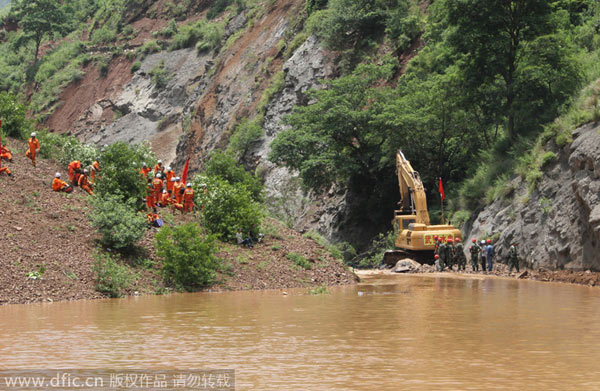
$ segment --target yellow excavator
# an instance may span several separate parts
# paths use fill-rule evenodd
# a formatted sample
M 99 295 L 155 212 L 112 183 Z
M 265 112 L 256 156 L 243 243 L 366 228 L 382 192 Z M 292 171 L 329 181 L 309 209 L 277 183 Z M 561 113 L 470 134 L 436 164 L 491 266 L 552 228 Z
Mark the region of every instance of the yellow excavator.
M 387 251 L 384 256 L 384 264 L 393 265 L 398 260 L 408 257 L 423 263 L 432 263 L 435 244 L 434 235 L 444 241 L 462 237 L 461 231 L 450 224 L 430 225 L 430 219 L 428 211 L 425 190 L 419 173 L 413 169 L 410 163 L 405 157 L 401 150 L 398 150 L 396 157 L 396 165 L 401 199 L 398 204 L 400 209 L 395 211 L 393 224 L 396 234 L 395 245 L 396 249 Z

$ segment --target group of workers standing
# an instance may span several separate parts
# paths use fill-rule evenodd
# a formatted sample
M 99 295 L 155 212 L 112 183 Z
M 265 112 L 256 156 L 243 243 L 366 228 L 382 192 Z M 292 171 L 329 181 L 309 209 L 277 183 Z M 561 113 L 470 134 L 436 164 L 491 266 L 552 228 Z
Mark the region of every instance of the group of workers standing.
M 465 255 L 464 248 L 460 238 L 450 239 L 446 240 L 444 237 L 433 236 L 436 243 L 434 252 L 435 266 L 438 271 L 442 271 L 446 268 L 452 269 L 454 265 L 457 265 L 457 271 L 466 270 L 466 266 L 467 260 Z M 480 263 L 482 272 L 493 272 L 495 249 L 491 239 L 482 240 L 478 243 L 477 239 L 473 238 L 472 243 L 469 249 L 472 271 L 478 272 Z M 519 273 L 519 264 L 517 255 L 516 244 L 512 244 L 509 249 L 508 256 L 508 262 L 510 269 L 510 273 L 514 267 Z
M 33 166 L 36 167 L 36 155 L 39 151 L 40 147 L 38 139 L 36 137 L 36 133 L 32 132 L 28 141 L 28 148 L 26 152 L 25 151 L 25 156 L 31 159 Z M 3 159 L 12 162 L 12 153 L 7 145 L 2 145 L 0 142 L 0 174 L 5 172 L 8 176 L 12 176 L 12 172 L 10 170 L 8 166 L 4 166 L 1 164 Z

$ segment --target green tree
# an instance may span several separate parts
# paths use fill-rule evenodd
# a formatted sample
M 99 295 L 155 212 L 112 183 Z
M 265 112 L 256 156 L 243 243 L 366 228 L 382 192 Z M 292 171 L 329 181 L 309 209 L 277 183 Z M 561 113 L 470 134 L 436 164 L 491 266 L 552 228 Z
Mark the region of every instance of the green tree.
M 245 170 L 237 161 L 232 154 L 225 152 L 217 152 L 212 153 L 204 171 L 205 175 L 224 179 L 232 185 L 237 185 L 244 186 L 250 193 L 255 201 L 259 202 L 263 202 L 263 187 L 259 178 Z
M 523 72 L 522 68 L 532 64 L 521 61 L 532 48 L 529 43 L 544 35 L 555 32 L 555 26 L 552 22 L 553 10 L 550 2 L 546 0 L 447 0 L 442 3 L 445 8 L 447 21 L 449 28 L 449 37 L 448 41 L 453 48 L 464 55 L 461 65 L 466 83 L 472 91 L 481 91 L 482 86 L 492 86 L 501 81 L 502 103 L 497 109 L 502 117 L 506 118 L 506 129 L 510 140 L 515 140 L 518 132 L 523 131 L 524 125 L 518 121 L 518 111 L 521 104 L 529 102 L 518 99 L 523 95 L 523 90 L 529 83 L 531 73 Z M 560 54 L 565 55 L 557 40 L 544 42 L 546 46 L 550 45 Z M 532 93 L 543 100 L 543 95 L 548 93 L 549 89 L 529 93 L 529 99 Z M 546 74 L 544 82 L 552 85 L 556 80 Z M 573 69 L 561 70 L 561 78 Z M 537 56 L 538 60 L 545 61 L 544 57 Z M 555 62 L 562 62 L 555 58 Z M 571 75 L 566 76 L 571 79 Z
M 5 134 L 12 137 L 21 137 L 25 129 L 28 125 L 26 118 L 26 114 L 27 110 L 25 105 L 19 101 L 17 97 L 7 92 L 0 92 L 0 119 L 2 123 L 1 131 Z
M 176 227 L 163 227 L 155 238 L 155 244 L 158 256 L 162 258 L 162 271 L 163 277 L 167 283 L 173 283 L 188 290 L 205 286 L 213 282 L 222 266 L 220 261 L 216 256 L 216 248 L 213 237 L 205 235 L 197 224 L 189 223 Z
M 16 0 L 11 9 L 18 19 L 24 33 L 19 40 L 17 44 L 20 46 L 28 42 L 33 41 L 35 46 L 34 55 L 35 62 L 37 62 L 39 53 L 39 48 L 42 41 L 45 37 L 51 37 L 55 34 L 64 34 L 67 30 L 67 16 L 64 11 L 61 2 L 57 0 Z

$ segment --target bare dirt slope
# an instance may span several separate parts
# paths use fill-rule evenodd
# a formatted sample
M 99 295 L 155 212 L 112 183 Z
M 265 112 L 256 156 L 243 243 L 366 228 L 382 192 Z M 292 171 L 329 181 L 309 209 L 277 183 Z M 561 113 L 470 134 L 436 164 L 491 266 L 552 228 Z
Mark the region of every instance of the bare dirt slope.
M 60 171 L 66 178 L 66 168 L 50 160 L 38 159 L 37 168 L 33 168 L 30 161 L 24 155 L 25 143 L 9 140 L 8 144 L 13 153 L 13 162 L 2 162 L 12 170 L 13 178 L 0 174 L 0 304 L 101 298 L 106 296 L 96 291 L 96 276 L 92 270 L 98 235 L 90 225 L 87 216 L 89 209 L 86 193 L 77 188 L 71 195 L 53 192 L 50 186 L 54 173 Z M 334 260 L 322 246 L 273 220 L 269 220 L 270 232 L 262 242 L 251 249 L 222 242 L 218 255 L 228 266 L 229 271 L 220 275 L 219 282 L 205 290 L 277 289 L 354 283 L 358 280 L 341 262 Z M 156 229 L 149 229 L 147 234 L 139 243 L 141 249 L 136 259 L 125 259 L 136 277 L 124 295 L 166 293 L 172 289 L 163 285 L 160 275 L 161 260 L 156 257 L 152 244 Z M 172 223 L 198 221 L 198 215 L 182 216 L 161 209 L 160 214 Z M 292 251 L 305 257 L 311 265 L 310 269 L 299 267 L 286 257 Z M 26 274 L 45 269 L 41 279 L 29 279 Z

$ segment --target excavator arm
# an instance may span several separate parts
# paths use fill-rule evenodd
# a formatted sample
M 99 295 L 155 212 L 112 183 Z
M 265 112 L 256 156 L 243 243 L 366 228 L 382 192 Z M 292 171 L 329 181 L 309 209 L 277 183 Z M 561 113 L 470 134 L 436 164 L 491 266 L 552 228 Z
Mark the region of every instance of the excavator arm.
M 410 163 L 404 156 L 401 150 L 398 150 L 396 157 L 396 165 L 401 199 L 399 204 L 403 213 L 416 215 L 416 223 L 430 225 L 430 220 L 428 212 L 425 191 L 422 181 L 418 172 L 413 169 Z

